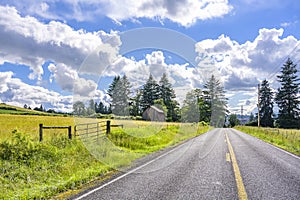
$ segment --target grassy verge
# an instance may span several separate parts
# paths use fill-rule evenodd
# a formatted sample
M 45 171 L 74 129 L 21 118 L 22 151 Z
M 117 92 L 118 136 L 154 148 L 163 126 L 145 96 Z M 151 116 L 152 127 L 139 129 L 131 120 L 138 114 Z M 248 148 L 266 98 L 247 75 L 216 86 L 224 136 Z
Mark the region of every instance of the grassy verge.
M 262 140 L 274 145 L 283 149 L 299 156 L 300 156 L 300 130 L 286 129 L 268 128 L 256 127 L 240 126 L 236 126 L 238 127 L 233 127 L 238 130 L 249 134 Z
M 24 116 L 2 115 L 0 120 L 6 123 L 4 127 L 0 127 L 1 132 L 0 147 L 0 199 L 45 199 L 50 198 L 57 194 L 67 190 L 74 189 L 102 175 L 106 174 L 116 168 L 128 165 L 134 160 L 139 157 L 203 133 L 207 131 L 209 127 L 201 124 L 186 124 L 182 125 L 174 123 L 160 123 L 138 122 L 133 126 L 131 126 L 132 122 L 122 122 L 125 128 L 113 128 L 111 133 L 107 139 L 119 148 L 128 152 L 133 152 L 132 156 L 125 158 L 123 153 L 118 151 L 110 151 L 106 152 L 112 160 L 114 165 L 106 165 L 95 158 L 95 154 L 102 153 L 103 147 L 98 151 L 94 152 L 88 151 L 88 145 L 81 140 L 77 139 L 69 140 L 65 131 L 59 133 L 58 130 L 52 130 L 47 134 L 47 138 L 41 143 L 37 140 L 39 122 L 48 125 L 73 125 L 75 119 L 71 118 L 62 118 L 39 116 Z M 98 147 L 96 142 L 92 147 Z M 20 130 L 13 130 L 16 128 Z

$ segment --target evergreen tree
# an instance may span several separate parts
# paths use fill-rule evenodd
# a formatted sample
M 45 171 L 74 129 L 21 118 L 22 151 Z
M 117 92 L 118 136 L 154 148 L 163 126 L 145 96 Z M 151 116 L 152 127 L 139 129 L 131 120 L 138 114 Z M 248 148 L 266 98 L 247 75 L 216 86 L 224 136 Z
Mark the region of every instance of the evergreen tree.
M 160 91 L 159 93 L 160 97 L 163 101 L 164 104 L 167 108 L 167 121 L 174 121 L 178 120 L 179 116 L 178 109 L 179 104 L 175 101 L 176 96 L 175 93 L 174 89 L 173 89 L 171 84 L 168 79 L 166 73 L 164 73 L 161 78 L 159 82 L 159 87 Z
M 253 122 L 255 120 L 254 115 L 251 111 L 249 118 L 249 122 Z
M 105 108 L 104 104 L 100 101 L 98 105 L 98 109 L 97 107 L 98 113 L 104 114 L 107 114 Z
M 154 101 L 160 98 L 160 91 L 159 86 L 155 80 L 154 79 L 151 73 L 145 85 L 143 86 L 142 91 L 141 104 L 142 112 L 144 112 L 149 106 L 154 105 Z
M 98 108 L 98 104 L 99 103 L 95 102 L 94 107 L 95 113 L 100 113 Z
M 278 122 L 279 127 L 286 128 L 300 128 L 300 118 L 299 116 L 300 112 L 299 105 L 300 107 L 299 92 L 300 88 L 299 77 L 297 76 L 297 72 L 296 65 L 289 57 L 283 66 L 281 70 L 281 75 L 277 76 L 278 80 L 281 84 L 281 86 L 278 90 L 276 94 L 275 100 L 279 108 L 278 119 L 277 124 Z
M 91 115 L 95 113 L 95 103 L 93 99 L 90 99 L 88 103 L 87 112 L 88 115 Z
M 200 114 L 198 104 L 198 97 L 199 99 L 197 92 L 199 91 L 195 90 L 192 90 L 186 94 L 186 97 L 183 103 L 183 106 L 181 110 L 181 121 L 184 122 L 199 122 L 199 118 Z
M 240 124 L 240 121 L 238 119 L 236 114 L 231 114 L 229 117 L 229 123 L 230 127 L 233 127 Z
M 79 116 L 87 114 L 86 113 L 85 106 L 83 102 L 79 101 L 76 101 L 73 105 L 73 112 L 75 115 L 79 115 Z
M 203 121 L 206 122 L 210 122 L 210 114 L 211 116 L 210 108 L 211 110 L 210 105 L 206 99 L 205 98 L 207 94 L 207 92 L 200 90 L 202 89 L 197 88 L 187 93 L 182 110 L 182 121 L 195 122 Z
M 227 100 L 225 97 L 225 92 L 223 87 L 217 79 L 216 79 L 213 74 L 210 79 L 208 81 L 204 86 L 206 90 L 206 94 L 205 99 L 210 107 L 211 114 L 210 123 L 212 126 L 219 127 L 223 127 L 225 122 L 225 119 L 227 111 Z
M 141 104 L 140 106 L 141 102 L 142 94 L 141 90 L 137 90 L 135 97 L 134 96 L 131 100 L 130 107 L 130 115 L 135 116 L 140 116 L 142 111 L 141 110 Z
M 260 94 L 259 103 L 260 107 L 259 111 L 260 115 L 260 122 L 261 126 L 266 127 L 273 127 L 274 122 L 273 117 L 273 92 L 272 92 L 268 82 L 267 80 L 263 80 L 263 81 L 260 88 Z
M 209 99 L 210 99 L 207 91 L 202 91 L 199 89 L 195 89 L 199 91 L 197 92 L 198 96 L 198 102 L 199 112 L 200 116 L 199 121 L 210 122 L 211 116 L 211 104 Z
M 114 77 L 112 84 L 109 86 L 108 93 L 111 98 L 111 110 L 113 114 L 121 116 L 129 115 L 129 102 L 130 96 L 129 98 L 130 92 L 130 84 L 125 74 L 121 79 L 120 76 L 118 76 Z

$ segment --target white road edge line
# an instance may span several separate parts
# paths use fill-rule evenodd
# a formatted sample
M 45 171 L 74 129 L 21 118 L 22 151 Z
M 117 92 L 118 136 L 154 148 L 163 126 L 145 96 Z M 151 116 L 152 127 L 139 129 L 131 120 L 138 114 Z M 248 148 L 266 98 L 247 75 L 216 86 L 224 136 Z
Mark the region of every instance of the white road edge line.
M 136 168 L 116 178 L 102 185 L 101 186 L 94 189 L 74 199 L 75 200 L 79 200 L 90 195 L 91 194 L 99 190 L 100 190 L 105 187 L 123 178 L 146 166 L 152 163 L 169 154 L 173 152 L 185 144 L 187 144 L 187 142 L 186 142 L 184 143 L 183 143 L 171 150 L 159 156 Z M 194 138 L 190 141 L 192 141 L 196 138 Z
M 235 129 L 232 129 L 232 130 L 240 132 L 248 135 L 251 136 L 256 139 L 263 142 L 272 147 L 276 148 L 277 150 L 281 150 L 280 151 L 285 153 L 295 158 L 300 159 L 300 157 L 289 152 L 276 146 L 262 140 L 249 134 L 243 132 Z

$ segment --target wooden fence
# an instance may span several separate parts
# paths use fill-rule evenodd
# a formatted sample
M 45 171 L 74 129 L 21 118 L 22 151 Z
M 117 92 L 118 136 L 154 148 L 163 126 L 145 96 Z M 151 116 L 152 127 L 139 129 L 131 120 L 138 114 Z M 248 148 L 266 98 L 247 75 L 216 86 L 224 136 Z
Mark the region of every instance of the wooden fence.
M 111 131 L 111 127 L 122 127 L 123 129 L 123 125 L 122 124 L 116 125 L 112 125 L 110 120 L 106 121 L 90 123 L 78 124 L 74 126 L 74 136 L 76 137 L 87 138 L 92 137 L 96 138 L 104 136 L 110 134 Z M 43 139 L 43 129 L 68 129 L 68 135 L 69 139 L 72 139 L 72 130 L 71 126 L 44 126 L 43 124 L 39 124 L 39 140 L 42 141 Z
M 97 122 L 92 123 L 78 124 L 74 127 L 74 132 L 75 136 L 83 138 L 89 138 L 93 137 L 95 138 L 102 137 L 111 133 L 111 127 L 122 127 L 123 129 L 123 125 L 122 124 L 116 125 L 112 125 L 110 120 L 107 121 Z
M 97 122 L 91 123 L 79 124 L 75 125 L 74 129 L 74 133 L 75 137 L 80 137 L 81 139 L 92 138 L 97 138 L 101 136 L 101 137 L 105 135 L 104 133 L 107 132 L 108 126 L 107 127 L 107 122 L 103 121 L 104 122 Z
M 72 139 L 72 133 L 71 129 L 72 130 L 71 126 L 44 126 L 43 124 L 39 124 L 39 141 L 41 142 L 43 139 L 43 129 L 68 129 L 68 135 L 69 139 Z

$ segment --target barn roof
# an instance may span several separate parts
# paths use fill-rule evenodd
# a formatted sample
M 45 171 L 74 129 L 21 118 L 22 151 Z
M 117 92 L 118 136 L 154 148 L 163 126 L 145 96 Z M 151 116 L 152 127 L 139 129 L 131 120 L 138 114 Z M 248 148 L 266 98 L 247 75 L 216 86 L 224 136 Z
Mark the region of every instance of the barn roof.
M 152 105 L 153 106 L 148 107 L 153 109 L 160 113 L 164 113 L 164 111 Z

